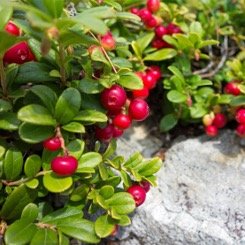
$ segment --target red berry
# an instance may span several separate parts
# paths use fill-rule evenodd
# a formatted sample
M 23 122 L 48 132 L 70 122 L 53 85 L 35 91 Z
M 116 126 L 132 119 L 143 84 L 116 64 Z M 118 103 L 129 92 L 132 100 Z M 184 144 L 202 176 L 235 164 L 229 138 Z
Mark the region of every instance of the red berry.
M 122 110 L 120 109 L 118 110 L 110 110 L 107 112 L 107 116 L 111 118 L 113 118 L 117 115 L 121 113 Z
M 239 124 L 237 128 L 236 129 L 237 136 L 238 135 L 241 137 L 245 137 L 245 124 Z
M 164 37 L 163 36 L 168 34 L 168 30 L 165 26 L 161 25 L 157 27 L 156 26 L 155 32 L 156 36 L 160 38 Z
M 213 125 L 208 125 L 210 126 L 205 127 L 205 131 L 207 135 L 213 137 L 217 136 L 218 132 L 218 128 L 217 127 Z
M 147 28 L 155 28 L 158 24 L 158 23 L 154 16 L 153 15 L 150 19 L 144 22 Z
M 170 23 L 169 25 L 168 23 L 167 30 L 168 34 L 171 35 L 176 33 L 177 34 L 178 33 L 182 33 L 182 31 L 179 26 L 176 25 L 172 23 Z
M 236 82 L 230 82 L 226 84 L 224 88 L 225 93 L 234 95 L 235 96 L 239 95 L 241 92 L 239 88 L 240 87 L 238 87 Z
M 149 68 L 148 66 L 147 72 L 155 77 L 156 81 L 157 80 L 161 78 L 161 70 L 159 66 L 150 66 Z
M 153 89 L 155 87 L 157 80 L 156 78 L 152 73 L 148 72 L 143 76 L 143 82 L 145 87 L 149 89 Z
M 140 184 L 140 186 L 144 189 L 146 193 L 149 191 L 151 186 L 149 182 L 147 181 L 141 181 Z
M 113 122 L 114 126 L 118 127 L 120 129 L 126 129 L 130 127 L 131 123 L 131 118 L 127 115 L 121 113 L 121 114 L 116 115 L 114 119 L 113 118 Z
M 149 95 L 149 89 L 145 87 L 143 89 L 135 90 L 132 91 L 133 97 L 133 98 L 137 98 L 146 99 Z
M 139 9 L 137 8 L 132 8 L 131 7 L 130 12 L 136 15 L 138 15 L 139 11 Z
M 59 138 L 60 137 L 52 137 L 54 138 L 50 138 L 44 141 L 43 143 L 43 147 L 48 150 L 51 151 L 55 151 L 61 148 L 61 142 Z
M 131 194 L 135 201 L 135 203 L 137 207 L 144 203 L 144 202 L 146 198 L 146 191 L 139 185 L 134 185 L 130 186 L 127 190 L 127 192 Z
M 128 112 L 129 110 L 129 116 L 133 119 L 139 121 L 141 121 L 145 119 L 149 116 L 149 108 L 148 103 L 141 99 L 136 99 L 132 100 L 129 106 Z
M 8 49 L 4 55 L 3 59 L 5 63 L 11 64 L 12 63 L 22 64 L 26 62 L 35 60 L 35 59 L 34 55 L 26 42 L 22 42 L 15 44 L 15 45 Z
M 168 48 L 173 47 L 165 41 L 157 37 L 152 41 L 152 47 L 157 49 Z
M 216 114 L 213 120 L 213 125 L 217 127 L 217 128 L 221 128 L 225 127 L 226 123 L 227 123 L 227 119 L 225 115 L 221 113 L 217 113 L 219 114 Z
M 139 10 L 138 14 L 142 21 L 145 22 L 153 17 L 152 16 L 152 15 L 150 11 L 145 8 L 144 8 L 140 10 Z
M 147 8 L 150 12 L 154 13 L 158 11 L 160 8 L 160 0 L 147 0 Z
M 110 141 L 113 136 L 113 128 L 114 128 L 112 124 L 108 124 L 107 126 L 103 128 L 97 127 L 95 129 L 95 134 L 96 138 L 102 141 Z
M 245 109 L 241 108 L 243 109 L 239 109 L 236 113 L 236 116 L 235 117 L 237 122 L 241 124 L 245 124 Z
M 9 33 L 13 35 L 18 36 L 20 35 L 20 29 L 11 21 L 9 21 L 5 27 L 5 30 Z
M 77 159 L 72 156 L 58 156 L 54 158 L 51 163 L 51 169 L 57 174 L 63 176 L 67 176 L 72 175 L 76 171 L 78 164 L 78 163 Z
M 127 98 L 125 90 L 120 86 L 118 85 L 114 85 L 110 88 L 106 89 L 101 93 L 101 97 L 100 97 L 102 105 L 108 110 L 113 110 L 111 111 L 120 110 L 125 103 Z
M 116 47 L 116 42 L 111 33 L 112 32 L 109 32 L 105 34 L 106 35 L 101 36 L 100 40 L 101 42 L 101 46 L 106 50 L 110 51 L 115 49 Z
M 114 126 L 113 127 L 113 138 L 117 138 L 123 135 L 124 131 L 123 130 L 118 128 Z

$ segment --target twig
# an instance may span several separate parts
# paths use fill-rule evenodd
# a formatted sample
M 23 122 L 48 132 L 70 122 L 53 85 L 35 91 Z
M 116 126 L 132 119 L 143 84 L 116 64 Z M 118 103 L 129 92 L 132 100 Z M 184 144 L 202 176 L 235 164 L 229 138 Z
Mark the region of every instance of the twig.
M 57 127 L 56 130 L 56 137 L 58 137 L 61 143 L 61 147 L 65 156 L 69 155 L 68 149 L 66 148 L 64 139 L 62 135 L 60 127 Z
M 0 75 L 1 85 L 3 93 L 4 96 L 7 97 L 7 88 L 6 75 L 4 70 L 3 57 L 0 57 Z

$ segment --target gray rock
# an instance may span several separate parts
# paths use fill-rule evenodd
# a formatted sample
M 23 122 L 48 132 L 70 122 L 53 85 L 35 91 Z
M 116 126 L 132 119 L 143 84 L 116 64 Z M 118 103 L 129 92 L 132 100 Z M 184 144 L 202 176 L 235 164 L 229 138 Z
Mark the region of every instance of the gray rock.
M 245 244 L 245 149 L 239 144 L 240 140 L 230 131 L 223 131 L 218 138 L 211 139 L 206 136 L 202 136 L 194 139 L 186 139 L 175 142 L 166 154 L 165 167 L 161 169 L 158 175 L 158 188 L 152 188 L 147 195 L 147 200 L 142 206 L 138 207 L 132 219 L 132 225 L 122 230 L 119 245 L 179 245 L 188 244 L 212 245 Z M 125 140 L 119 141 L 119 153 L 125 154 L 130 152 L 124 142 L 129 143 L 131 149 L 141 149 L 143 152 L 147 150 L 147 153 L 155 151 L 154 144 L 149 143 L 142 145 L 138 139 L 134 140 L 134 136 Z M 153 142 L 149 134 L 148 141 Z

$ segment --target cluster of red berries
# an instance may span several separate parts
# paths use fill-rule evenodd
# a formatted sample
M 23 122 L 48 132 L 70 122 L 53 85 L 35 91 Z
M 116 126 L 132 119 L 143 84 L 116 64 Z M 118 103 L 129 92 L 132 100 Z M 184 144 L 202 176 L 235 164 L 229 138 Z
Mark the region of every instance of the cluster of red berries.
M 245 108 L 241 108 L 237 110 L 235 118 L 238 124 L 237 128 L 236 129 L 237 136 L 238 134 L 241 137 L 245 137 Z
M 35 60 L 35 57 L 30 48 L 27 42 L 23 41 L 14 45 L 7 50 L 3 57 L 4 63 L 11 64 L 11 63 L 22 64 L 26 62 Z M 21 32 L 19 28 L 11 21 L 9 21 L 5 27 L 5 31 L 12 35 L 16 36 L 20 36 L 21 34 Z
M 77 159 L 72 156 L 68 155 L 63 155 L 65 156 L 58 156 L 54 158 L 51 162 L 51 169 L 57 174 L 61 176 L 69 176 L 75 173 L 76 169 L 77 169 L 78 163 Z M 52 151 L 56 151 L 62 148 L 62 145 L 61 140 L 59 137 L 55 136 L 44 141 L 43 143 L 43 147 L 47 150 Z
M 139 9 L 137 8 L 131 8 L 130 12 L 139 16 L 146 27 L 147 28 L 154 29 L 155 33 L 155 36 L 151 44 L 153 48 L 159 49 L 172 47 L 171 46 L 171 45 L 164 40 L 163 41 L 163 36 L 166 35 L 172 35 L 176 33 L 182 33 L 182 31 L 179 26 L 176 25 L 172 23 L 170 23 L 166 26 L 162 25 L 162 21 L 161 17 L 153 14 L 157 13 L 160 9 L 160 0 L 148 0 L 146 4 L 146 8 Z
M 108 124 L 104 128 L 96 127 L 95 132 L 97 138 L 102 141 L 109 141 L 113 138 L 116 138 L 122 135 L 125 129 L 129 128 L 131 126 L 132 120 L 141 121 L 147 118 L 149 114 L 149 107 L 146 101 L 142 99 L 138 98 L 132 99 L 130 102 L 127 96 L 126 91 L 120 86 L 115 84 L 111 87 L 103 90 L 100 96 L 100 101 L 104 108 L 108 111 L 108 115 L 110 119 Z M 127 113 L 125 112 L 127 109 Z

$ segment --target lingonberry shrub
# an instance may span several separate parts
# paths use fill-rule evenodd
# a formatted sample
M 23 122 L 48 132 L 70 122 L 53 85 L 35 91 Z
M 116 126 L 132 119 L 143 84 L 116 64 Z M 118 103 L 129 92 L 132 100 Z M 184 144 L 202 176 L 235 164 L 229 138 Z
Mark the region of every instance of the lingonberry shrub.
M 121 27 L 133 20 L 140 23 L 140 18 L 126 12 L 120 12 L 121 7 L 112 1 L 77 1 L 76 5 L 63 0 L 55 1 L 16 1 L 0 0 L 0 7 L 0 135 L 0 216 L 1 238 L 5 244 L 45 244 L 69 244 L 69 239 L 77 239 L 86 243 L 99 243 L 101 239 L 111 235 L 116 227 L 130 225 L 130 215 L 136 208 L 135 198 L 127 191 L 134 182 L 148 181 L 152 187 L 156 185 L 154 174 L 160 169 L 162 163 L 159 157 L 145 160 L 139 152 L 126 159 L 116 155 L 116 138 L 121 136 L 126 128 L 130 126 L 132 120 L 139 114 L 141 120 L 148 115 L 149 109 L 145 102 L 141 102 L 144 106 L 139 108 L 129 109 L 133 91 L 144 89 L 143 80 L 134 73 L 139 69 L 133 69 L 134 65 L 131 58 L 129 43 Z M 151 73 L 160 76 L 154 68 Z M 144 197 L 142 192 L 139 202 Z M 131 111 L 132 119 L 128 111 Z

